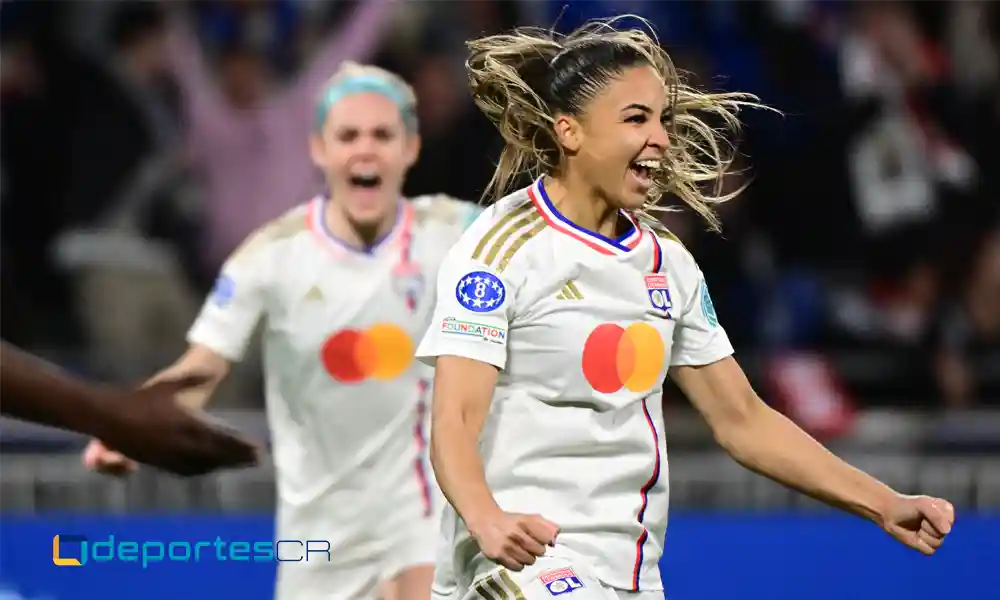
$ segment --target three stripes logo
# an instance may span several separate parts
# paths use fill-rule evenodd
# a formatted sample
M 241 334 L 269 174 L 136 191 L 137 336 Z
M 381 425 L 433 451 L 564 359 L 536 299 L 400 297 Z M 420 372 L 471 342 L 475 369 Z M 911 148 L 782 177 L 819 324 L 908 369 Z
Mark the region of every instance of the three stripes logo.
M 496 573 L 491 573 L 475 584 L 474 589 L 476 594 L 481 598 L 485 600 L 525 600 L 523 593 L 519 585 L 513 580 L 508 571 L 502 569 Z
M 583 296 L 574 281 L 569 281 L 562 289 L 556 297 L 557 300 L 582 300 Z
M 546 227 L 546 223 L 531 203 L 526 203 L 499 219 L 481 239 L 472 254 L 472 258 L 494 268 L 497 273 L 502 273 L 508 266 L 515 255 L 528 241 L 534 237 Z

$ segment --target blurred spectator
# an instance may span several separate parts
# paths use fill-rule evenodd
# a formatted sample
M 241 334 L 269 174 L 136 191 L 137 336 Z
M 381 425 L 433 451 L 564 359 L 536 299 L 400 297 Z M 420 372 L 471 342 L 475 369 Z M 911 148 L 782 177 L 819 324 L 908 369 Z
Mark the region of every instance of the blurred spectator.
M 94 56 L 94 64 L 76 100 L 76 121 L 72 124 L 66 194 L 62 211 L 66 229 L 55 242 L 54 252 L 61 266 L 72 273 L 82 322 L 97 367 L 102 374 L 120 381 L 136 381 L 180 349 L 182 334 L 198 307 L 183 271 L 178 246 L 193 237 L 175 203 L 182 175 L 179 148 L 177 96 L 168 77 L 165 20 L 154 3 L 121 4 L 110 22 L 111 56 Z
M 308 152 L 308 138 L 314 123 L 313 108 L 321 86 L 343 60 L 367 61 L 375 51 L 394 7 L 393 0 L 372 0 L 353 4 L 355 9 L 345 16 L 306 67 L 286 86 L 279 88 L 271 65 L 245 37 L 230 38 L 221 56 L 217 72 L 221 82 L 217 85 L 210 65 L 193 30 L 178 13 L 173 16 L 171 36 L 174 71 L 184 95 L 189 159 L 206 186 L 207 236 L 204 241 L 208 264 L 215 269 L 254 228 L 318 192 L 319 181 Z
M 995 351 L 1000 348 L 1000 228 L 984 238 L 973 258 L 966 283 L 962 288 L 957 300 L 945 310 L 940 322 L 934 366 L 939 387 L 948 406 L 952 408 L 967 408 L 975 404 L 977 398 L 1000 399 L 1000 390 L 995 379 L 991 382 L 979 381 L 975 371 L 970 368 L 975 355 L 991 349 Z M 992 390 L 983 389 L 991 383 Z

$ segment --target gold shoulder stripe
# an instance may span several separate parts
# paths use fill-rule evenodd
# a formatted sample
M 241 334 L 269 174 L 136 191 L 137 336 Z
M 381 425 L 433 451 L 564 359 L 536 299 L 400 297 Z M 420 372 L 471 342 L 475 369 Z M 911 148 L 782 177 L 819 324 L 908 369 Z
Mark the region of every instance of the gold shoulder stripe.
M 507 267 L 514 256 L 524 244 L 540 232 L 547 226 L 544 220 L 543 221 L 539 215 L 536 219 L 538 222 L 528 230 L 520 235 L 512 242 L 497 266 L 497 272 L 502 273 Z
M 662 229 L 657 232 L 659 237 L 665 240 L 674 242 L 681 246 L 682 248 L 686 249 L 683 243 L 675 234 L 666 229 Z
M 530 202 L 525 204 L 513 210 L 499 219 L 481 239 L 475 249 L 472 255 L 472 259 L 480 259 L 488 243 L 506 226 L 519 217 L 521 217 L 530 212 L 534 212 L 534 207 Z
M 310 207 L 306 206 L 304 211 L 302 206 L 292 210 L 278 218 L 262 226 L 248 236 L 244 242 L 234 252 L 230 260 L 238 261 L 247 257 L 260 247 L 288 238 L 308 229 L 308 211 Z
M 493 264 L 500 251 L 507 243 L 515 233 L 519 232 L 524 228 L 541 221 L 541 217 L 537 212 L 533 212 L 524 216 L 516 221 L 499 235 L 490 247 L 483 261 L 488 265 Z M 519 233 L 518 234 L 511 246 L 512 248 L 521 239 L 523 234 Z M 544 222 L 540 223 L 544 226 Z

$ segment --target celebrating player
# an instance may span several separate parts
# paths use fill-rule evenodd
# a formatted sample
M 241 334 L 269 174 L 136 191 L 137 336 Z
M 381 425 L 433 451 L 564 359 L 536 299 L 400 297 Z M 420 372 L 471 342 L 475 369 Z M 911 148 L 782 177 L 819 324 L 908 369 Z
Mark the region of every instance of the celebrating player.
M 212 293 L 188 335 L 191 346 L 187 353 L 153 380 L 195 372 L 212 372 L 214 382 L 188 401 L 201 406 L 232 363 L 240 359 L 259 320 L 266 319 L 263 335 L 268 417 L 272 433 L 278 492 L 277 533 L 288 539 L 330 539 L 334 550 L 332 563 L 306 562 L 280 565 L 277 589 L 278 600 L 353 599 L 375 597 L 387 581 L 401 600 L 429 597 L 438 511 L 432 511 L 433 488 L 422 462 L 424 400 L 430 388 L 430 370 L 413 359 L 416 338 L 424 333 L 433 307 L 433 278 L 447 251 L 479 211 L 475 205 L 439 196 L 400 200 L 404 175 L 417 157 L 419 144 L 413 91 L 399 77 L 377 68 L 348 64 L 327 84 L 318 104 L 311 156 L 327 177 L 330 196 L 316 198 L 260 229 L 227 261 Z M 94 468 L 120 468 L 125 462 L 95 441 L 84 458 Z
M 527 172 L 539 177 L 534 183 L 499 200 L 471 226 L 440 267 L 435 317 L 416 355 L 436 365 L 430 458 L 447 501 L 442 529 L 451 547 L 439 560 L 434 597 L 543 599 L 573 591 L 575 600 L 664 598 L 659 570 L 668 506 L 663 414 L 661 403 L 662 380 L 669 374 L 705 418 L 719 443 L 741 464 L 811 496 L 873 520 L 901 542 L 931 555 L 951 528 L 954 513 L 947 501 L 902 495 L 844 463 L 759 399 L 736 362 L 695 259 L 647 213 L 671 194 L 719 228 L 712 205 L 729 198 L 720 187 L 731 157 L 721 126 L 738 129 L 737 112 L 754 98 L 737 94 L 708 94 L 686 87 L 655 40 L 643 30 L 617 31 L 613 21 L 591 24 L 565 37 L 530 29 L 474 40 L 467 64 L 474 100 L 502 133 L 506 146 L 491 185 L 498 196 L 514 176 Z

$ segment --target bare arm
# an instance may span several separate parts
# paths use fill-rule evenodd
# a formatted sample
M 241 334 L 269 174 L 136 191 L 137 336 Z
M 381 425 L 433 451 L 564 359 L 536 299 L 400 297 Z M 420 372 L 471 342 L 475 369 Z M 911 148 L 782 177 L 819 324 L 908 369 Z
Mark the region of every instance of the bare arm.
M 177 400 L 188 408 L 201 409 L 206 405 L 212 394 L 229 372 L 231 364 L 228 360 L 206 346 L 198 344 L 192 344 L 186 352 L 170 366 L 160 371 L 146 382 L 145 387 L 151 386 L 164 381 L 171 381 L 196 376 L 205 380 L 203 384 L 185 390 L 178 394 Z
M 173 8 L 169 17 L 168 47 L 169 57 L 173 73 L 183 95 L 186 116 L 188 123 L 188 130 L 204 136 L 214 135 L 222 128 L 228 128 L 235 123 L 236 116 L 229 107 L 208 70 L 199 40 L 188 16 L 179 8 Z
M 705 366 L 682 366 L 671 368 L 670 375 L 705 419 L 719 444 L 738 462 L 747 468 L 828 504 L 867 518 L 882 525 L 887 509 L 898 496 L 891 488 L 842 461 L 784 416 L 766 405 L 756 394 L 734 358 L 729 357 Z
M 111 390 L 72 377 L 51 364 L 25 352 L 3 341 L 0 347 L 0 398 L 2 414 L 19 419 L 70 430 L 93 434 L 102 429 L 100 422 L 102 415 L 113 408 L 101 398 Z
M 430 455 L 436 478 L 446 498 L 464 520 L 470 525 L 502 512 L 488 487 L 478 445 L 478 439 L 491 404 L 498 371 L 494 365 L 467 358 L 452 356 L 440 356 L 437 360 L 435 374 Z
M 309 65 L 285 93 L 283 107 L 297 115 L 311 115 L 315 98 L 324 82 L 333 75 L 344 61 L 366 61 L 382 42 L 381 33 L 391 19 L 396 0 L 366 0 L 359 3 L 344 24 L 331 33 Z

